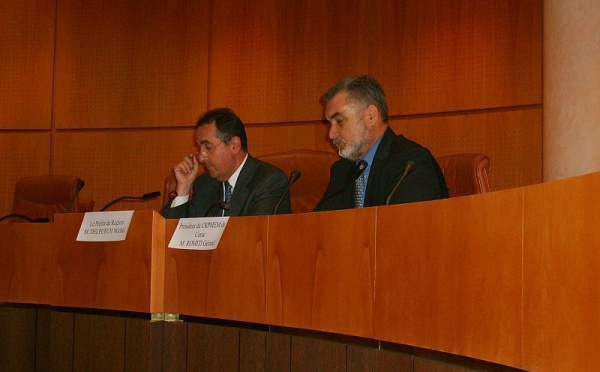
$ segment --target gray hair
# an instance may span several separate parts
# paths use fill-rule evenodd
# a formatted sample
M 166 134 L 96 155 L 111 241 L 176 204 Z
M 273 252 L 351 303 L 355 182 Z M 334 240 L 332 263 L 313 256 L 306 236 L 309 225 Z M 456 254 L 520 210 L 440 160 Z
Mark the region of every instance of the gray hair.
M 373 77 L 366 75 L 360 75 L 358 76 L 348 77 L 340 81 L 326 91 L 323 97 L 323 101 L 326 103 L 330 100 L 337 94 L 343 91 L 348 92 L 347 100 L 357 104 L 362 104 L 366 107 L 372 104 L 376 106 L 384 123 L 388 123 L 388 107 L 384 91 L 379 82 Z

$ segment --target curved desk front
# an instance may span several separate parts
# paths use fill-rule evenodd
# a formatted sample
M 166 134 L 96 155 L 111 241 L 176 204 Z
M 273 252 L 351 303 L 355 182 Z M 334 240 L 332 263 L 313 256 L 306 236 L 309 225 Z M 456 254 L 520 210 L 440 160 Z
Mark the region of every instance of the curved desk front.
M 361 365 L 377 366 L 385 357 L 379 346 L 399 345 L 442 352 L 527 370 L 545 371 L 598 369 L 597 334 L 600 329 L 600 256 L 596 251 L 600 244 L 597 234 L 600 174 L 592 174 L 571 179 L 468 197 L 404 205 L 320 213 L 231 218 L 218 248 L 213 251 L 191 251 L 166 248 L 177 223 L 149 211 L 136 212 L 127 240 L 121 243 L 78 243 L 73 241 L 83 215 L 61 215 L 53 225 L 0 225 L 2 249 L 0 301 L 5 302 L 4 311 L 31 310 L 11 307 L 16 303 L 47 305 L 51 325 L 72 313 L 76 339 L 78 319 L 93 328 L 86 316 L 121 318 L 110 311 L 124 311 L 124 334 L 133 318 L 147 328 L 146 340 L 162 344 L 160 358 L 148 348 L 146 360 L 159 360 L 165 370 L 178 363 L 191 367 L 204 365 L 210 354 L 195 355 L 194 341 L 216 354 L 223 351 L 213 345 L 229 338 L 238 343 L 236 366 L 253 364 L 243 356 L 264 352 L 268 368 L 270 351 L 306 341 L 303 336 L 292 342 L 300 330 L 313 331 L 320 343 L 324 334 L 350 338 L 340 352 L 337 346 L 325 349 L 329 359 L 344 358 L 346 370 L 357 361 L 349 356 L 367 354 Z M 301 359 L 315 350 L 291 348 L 281 364 L 302 369 Z M 148 313 L 173 313 L 192 320 L 184 322 L 148 322 Z M 408 370 L 418 370 L 419 363 L 409 361 Z M 3 326 L 17 335 L 19 326 Z M 47 245 L 36 254 L 37 241 Z M 125 360 L 132 347 L 121 351 Z M 224 355 L 222 364 L 236 358 Z M 80 313 L 84 308 L 97 313 Z M 58 236 L 56 245 L 50 236 Z

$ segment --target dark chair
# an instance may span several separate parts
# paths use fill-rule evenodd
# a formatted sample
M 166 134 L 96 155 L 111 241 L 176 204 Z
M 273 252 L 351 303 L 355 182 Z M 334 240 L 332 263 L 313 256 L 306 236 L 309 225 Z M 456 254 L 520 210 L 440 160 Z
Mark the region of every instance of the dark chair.
M 490 160 L 488 156 L 484 154 L 468 153 L 464 153 L 440 157 L 436 159 L 443 173 L 449 189 L 450 197 L 456 197 L 484 193 L 491 191 L 488 178 L 490 170 Z
M 36 176 L 26 177 L 19 180 L 15 187 L 14 199 L 12 213 L 9 222 L 44 221 L 53 221 L 55 213 L 78 212 L 85 212 L 93 210 L 94 202 L 81 200 L 77 194 L 83 184 L 79 178 L 74 176 L 58 175 L 45 175 L 43 176 Z

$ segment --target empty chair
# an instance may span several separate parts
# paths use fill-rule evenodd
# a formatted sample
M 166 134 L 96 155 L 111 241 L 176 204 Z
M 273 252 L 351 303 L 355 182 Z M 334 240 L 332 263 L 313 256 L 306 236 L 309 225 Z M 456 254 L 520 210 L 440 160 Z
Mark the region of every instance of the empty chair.
M 45 221 L 54 221 L 54 213 L 77 212 L 85 212 L 93 209 L 93 202 L 85 201 L 87 202 L 80 201 L 78 197 L 78 192 L 83 186 L 83 181 L 74 176 L 60 175 L 44 175 L 42 176 L 33 176 L 20 179 L 15 186 L 14 200 L 13 204 L 12 215 L 25 216 L 23 217 L 11 217 L 10 222 L 20 222 L 32 220 Z
M 436 159 L 443 173 L 449 189 L 450 197 L 456 197 L 483 193 L 491 191 L 488 178 L 490 170 L 490 160 L 488 156 L 484 154 L 470 153 L 464 153 L 440 157 Z
M 294 213 L 311 212 L 323 195 L 329 182 L 330 168 L 333 163 L 341 158 L 335 153 L 317 150 L 299 149 L 265 155 L 258 157 L 264 161 L 270 163 L 280 168 L 289 176 L 293 170 L 299 170 L 301 173 L 301 178 L 290 188 L 291 204 L 291 208 Z

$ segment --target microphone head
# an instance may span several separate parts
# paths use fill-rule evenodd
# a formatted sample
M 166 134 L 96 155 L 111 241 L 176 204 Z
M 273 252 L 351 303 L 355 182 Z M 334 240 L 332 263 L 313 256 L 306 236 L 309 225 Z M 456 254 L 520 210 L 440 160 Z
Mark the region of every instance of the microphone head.
M 361 159 L 357 164 L 357 170 L 360 170 L 362 172 L 368 165 L 368 163 L 364 160 Z M 360 173 L 359 174 L 360 176 Z
M 218 202 L 219 207 L 223 210 L 229 210 L 230 208 L 231 207 L 229 202 L 221 201 Z
M 290 175 L 289 182 L 291 184 L 297 181 L 301 176 L 301 172 L 298 170 L 293 170 Z
M 175 199 L 178 195 L 179 194 L 175 191 L 171 191 L 169 194 L 169 199 Z
M 415 163 L 412 161 L 407 161 L 406 166 L 405 164 L 405 169 L 404 173 L 407 175 L 408 175 L 413 172 L 415 167 Z
M 144 200 L 146 200 L 158 197 L 161 195 L 160 191 L 155 191 L 143 195 L 142 198 Z
M 77 182 L 75 192 L 77 193 L 85 186 L 85 182 L 81 179 L 80 178 Z

